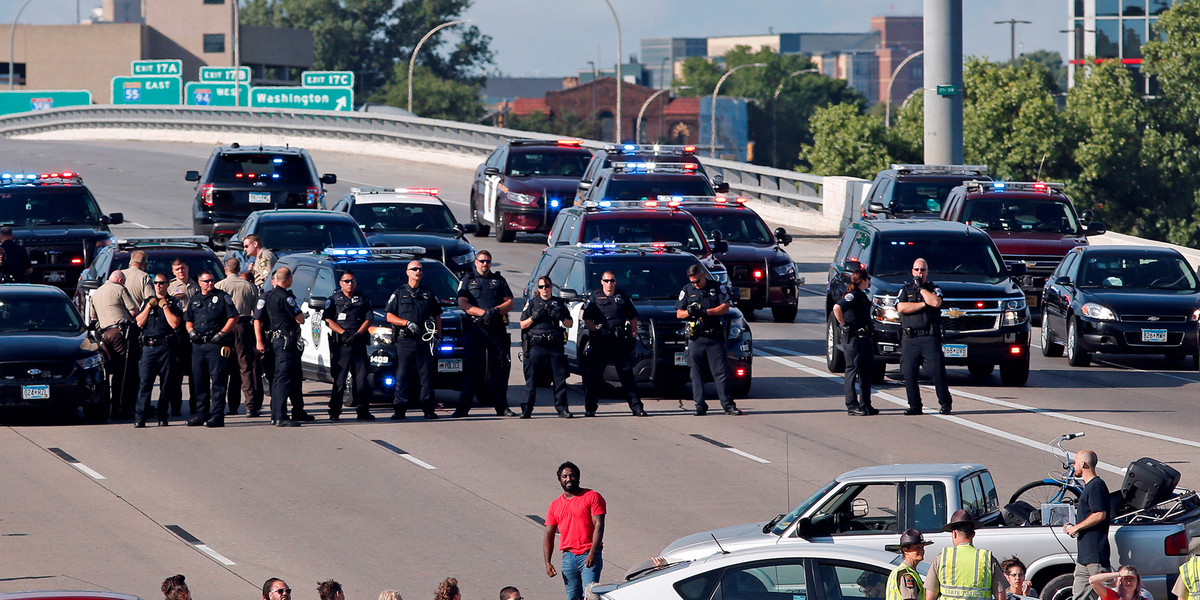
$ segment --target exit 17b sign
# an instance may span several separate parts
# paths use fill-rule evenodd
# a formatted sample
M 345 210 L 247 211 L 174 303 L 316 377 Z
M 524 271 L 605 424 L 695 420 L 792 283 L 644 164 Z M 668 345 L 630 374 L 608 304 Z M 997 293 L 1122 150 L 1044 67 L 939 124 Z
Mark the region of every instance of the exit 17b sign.
M 306 71 L 302 73 L 302 85 L 305 87 L 336 87 L 353 88 L 354 84 L 354 73 L 349 71 Z

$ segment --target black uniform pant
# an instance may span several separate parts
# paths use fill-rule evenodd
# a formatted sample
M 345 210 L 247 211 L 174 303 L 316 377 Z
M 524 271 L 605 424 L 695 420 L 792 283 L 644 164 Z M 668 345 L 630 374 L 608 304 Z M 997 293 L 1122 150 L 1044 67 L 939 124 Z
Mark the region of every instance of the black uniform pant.
M 612 364 L 617 374 L 621 389 L 627 400 L 630 409 L 636 412 L 644 408 L 639 396 L 632 368 L 631 346 L 624 342 L 595 339 L 589 346 L 584 360 L 586 364 L 584 384 L 585 390 L 585 411 L 593 412 L 598 408 L 599 392 L 604 382 L 604 373 L 607 366 Z
M 261 375 L 256 348 L 256 340 L 252 322 L 249 318 L 243 317 L 238 320 L 233 329 L 233 351 L 236 358 L 236 365 L 231 358 L 228 362 L 227 407 L 230 414 L 236 414 L 238 404 L 244 404 L 248 413 L 260 411 L 263 403 L 263 392 Z M 240 403 L 238 399 L 239 392 L 242 398 Z
M 113 414 L 128 414 L 134 410 L 138 391 L 138 374 L 139 346 L 137 340 L 130 337 L 136 333 L 134 329 L 117 326 L 104 331 L 101 336 L 102 348 L 107 370 L 111 378 L 110 391 L 110 409 Z
M 296 334 L 288 336 L 272 336 L 271 346 L 274 359 L 271 392 L 271 408 L 272 420 L 280 421 L 288 419 L 287 406 L 290 399 L 292 405 L 291 412 L 293 419 L 301 419 L 305 414 L 301 386 L 302 381 L 301 360 L 301 352 L 297 344 Z
M 871 334 L 857 335 L 853 333 L 848 333 L 845 342 L 845 401 L 847 409 L 866 408 L 871 406 L 871 399 L 872 379 L 874 367 L 874 355 Z M 858 379 L 860 394 L 856 394 L 855 385 L 855 378 Z
M 940 408 L 951 409 L 952 400 L 947 384 L 941 338 L 934 336 L 921 336 L 917 337 L 904 337 L 901 344 L 901 370 L 903 375 L 909 409 L 921 409 L 922 405 L 918 381 L 919 370 L 922 365 L 932 378 Z
M 222 346 L 210 343 L 194 344 L 192 354 L 192 379 L 195 383 L 197 407 L 193 414 L 195 419 L 217 422 L 223 422 L 225 412 L 227 377 L 227 359 L 222 354 Z
M 396 341 L 396 350 L 397 364 L 395 374 L 395 391 L 393 407 L 395 411 L 402 414 L 415 404 L 414 395 L 425 415 L 434 411 L 433 374 L 434 360 L 430 351 L 429 343 L 417 339 L 403 338 Z M 463 378 L 463 390 L 467 389 L 471 376 Z M 477 371 L 467 371 L 464 364 L 464 376 Z M 459 409 L 464 410 L 460 404 Z
M 545 345 L 532 343 L 523 365 L 523 372 L 525 379 L 526 400 L 522 405 L 523 413 L 531 413 L 536 403 L 536 384 L 539 367 L 544 363 L 550 368 L 553 388 L 554 406 L 558 412 L 568 411 L 567 383 L 567 364 L 563 344 Z
M 157 409 L 157 422 L 166 421 L 168 416 L 168 404 L 163 399 L 161 391 L 165 383 L 169 379 L 172 366 L 174 352 L 171 343 L 143 347 L 138 367 L 139 379 L 138 395 L 135 410 L 135 417 L 137 421 L 144 421 L 151 408 L 151 396 L 156 376 L 160 379 L 160 394 Z
M 347 345 L 336 342 L 330 342 L 330 364 L 333 387 L 329 404 L 329 416 L 337 416 L 341 414 L 347 386 L 347 375 L 351 376 L 353 385 L 352 398 L 359 414 L 369 413 L 371 390 L 369 386 L 367 367 L 368 359 L 366 342 Z M 353 405 L 346 402 L 347 406 Z
M 184 337 L 177 345 L 173 357 L 174 361 L 169 378 L 166 382 L 160 396 L 166 399 L 173 414 L 180 414 L 182 407 L 182 393 L 183 377 L 188 374 L 189 409 L 193 414 L 197 411 L 196 404 L 195 379 L 190 376 L 192 369 L 192 344 Z
M 704 368 L 708 369 L 712 376 L 722 408 L 728 410 L 736 407 L 732 394 L 732 384 L 729 375 L 729 362 L 726 351 L 725 340 L 716 338 L 700 337 L 688 341 L 688 361 L 694 402 L 697 409 L 707 409 L 704 390 Z
M 459 395 L 456 414 L 465 414 L 471 407 L 473 398 L 478 398 L 481 405 L 491 405 L 500 416 L 508 409 L 507 395 L 509 374 L 511 365 L 511 339 L 507 332 L 488 332 L 475 329 L 468 329 L 464 341 L 464 352 L 462 388 Z

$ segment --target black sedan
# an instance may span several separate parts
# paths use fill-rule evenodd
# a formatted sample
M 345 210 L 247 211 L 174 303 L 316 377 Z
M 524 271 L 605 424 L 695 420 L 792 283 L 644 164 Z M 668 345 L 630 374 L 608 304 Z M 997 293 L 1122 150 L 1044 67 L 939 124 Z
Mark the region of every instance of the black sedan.
M 1181 359 L 1190 354 L 1195 365 L 1197 357 L 1197 317 L 1200 310 L 1200 293 L 1196 274 L 1178 251 L 1168 248 L 1128 246 L 1075 247 L 1062 261 L 1045 284 L 1041 343 L 1043 356 L 1061 356 L 1065 350 L 1071 366 L 1088 366 L 1092 353 L 1100 352 L 1124 354 L 1161 354 L 1171 359 Z

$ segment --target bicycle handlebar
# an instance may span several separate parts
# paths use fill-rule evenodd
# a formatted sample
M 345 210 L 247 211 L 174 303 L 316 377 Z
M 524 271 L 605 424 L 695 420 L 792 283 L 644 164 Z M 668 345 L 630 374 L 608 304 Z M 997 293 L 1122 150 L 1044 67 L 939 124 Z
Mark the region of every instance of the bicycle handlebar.
M 1079 432 L 1072 434 L 1067 434 L 1064 436 L 1067 441 L 1086 436 L 1084 432 Z

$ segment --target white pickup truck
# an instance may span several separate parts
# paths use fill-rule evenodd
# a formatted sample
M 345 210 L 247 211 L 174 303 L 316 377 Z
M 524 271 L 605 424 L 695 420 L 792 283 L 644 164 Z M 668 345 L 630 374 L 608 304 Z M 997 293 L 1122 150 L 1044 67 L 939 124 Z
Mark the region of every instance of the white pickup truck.
M 825 484 L 789 513 L 769 521 L 736 526 L 690 535 L 676 540 L 664 549 L 661 556 L 672 562 L 751 547 L 797 543 L 834 543 L 878 549 L 898 541 L 900 533 L 913 527 L 935 543 L 925 554 L 931 557 L 949 542 L 950 534 L 939 531 L 953 512 L 962 507 L 986 525 L 976 533 L 975 546 L 990 550 L 1000 560 L 1016 555 L 1028 566 L 1028 578 L 1044 600 L 1063 600 L 1069 597 L 1077 541 L 1063 532 L 1062 526 L 1016 525 L 1010 515 L 1007 523 L 990 473 L 982 464 L 903 464 L 867 467 L 850 471 Z M 1177 488 L 1169 500 L 1149 509 L 1134 512 L 1118 508 L 1109 531 L 1112 565 L 1133 564 L 1140 570 L 1145 587 L 1159 600 L 1167 600 L 1180 566 L 1187 558 L 1189 547 L 1200 543 L 1200 504 L 1195 493 Z

